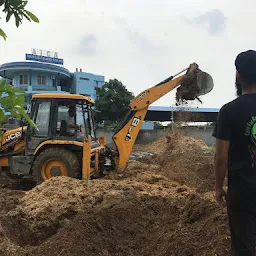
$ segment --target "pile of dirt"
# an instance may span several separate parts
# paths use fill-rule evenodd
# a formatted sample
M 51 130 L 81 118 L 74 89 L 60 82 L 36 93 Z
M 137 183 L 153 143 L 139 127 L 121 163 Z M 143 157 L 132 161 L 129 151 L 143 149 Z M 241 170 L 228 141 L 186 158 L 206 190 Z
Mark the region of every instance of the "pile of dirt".
M 144 151 L 159 155 L 161 154 L 165 154 L 169 149 L 185 151 L 189 148 L 199 149 L 200 150 L 204 150 L 209 149 L 207 145 L 204 141 L 190 137 L 185 136 L 178 132 L 174 133 L 171 133 L 165 136 L 162 136 L 152 143 L 144 145 L 135 145 L 134 150 L 137 151 Z
M 148 184 L 144 182 L 114 181 L 108 180 L 104 181 L 98 180 L 88 182 L 80 181 L 65 177 L 58 177 L 46 182 L 25 194 L 16 210 L 11 211 L 5 218 L 4 227 L 8 236 L 17 245 L 21 245 L 22 249 L 16 248 L 17 255 L 47 255 L 50 251 L 52 255 L 159 255 L 225 255 L 229 253 L 227 245 L 229 241 L 227 231 L 225 213 L 218 208 L 211 198 L 198 194 L 186 186 L 175 185 L 174 187 L 164 188 L 160 185 Z
M 203 141 L 189 137 L 183 136 L 178 133 L 170 134 L 165 137 L 160 138 L 151 144 L 147 145 L 143 145 L 144 150 L 153 153 L 153 157 L 144 158 L 136 162 L 140 161 L 144 164 L 139 164 L 134 168 L 132 164 L 128 166 L 128 170 L 124 171 L 124 176 L 130 175 L 134 175 L 134 169 L 143 170 L 147 169 L 147 171 L 144 175 L 152 176 L 152 174 L 161 175 L 161 179 L 178 183 L 182 185 L 186 185 L 194 189 L 198 192 L 203 192 L 212 191 L 214 188 L 214 174 L 213 165 L 214 153 L 208 149 L 208 146 Z M 143 146 L 136 148 L 141 150 Z M 141 176 L 141 171 L 139 171 L 139 175 Z M 150 163 L 153 167 L 149 166 Z
M 19 203 L 19 200 L 24 196 L 24 192 L 22 191 L 18 191 L 6 189 L 1 188 L 0 191 L 1 196 L 0 199 L 0 255 L 3 256 L 12 256 L 16 254 L 16 252 L 21 248 L 10 240 L 2 226 L 3 219 L 10 211 L 14 210 Z M 7 184 L 6 182 L 5 185 Z
M 27 192 L 5 190 L 1 191 L 9 203 L 5 203 L 5 198 L 0 199 L 0 247 L 8 249 L 0 249 L 0 255 L 6 256 L 59 255 L 63 256 L 78 255 L 95 255 L 117 256 L 126 255 L 201 256 L 219 256 L 230 255 L 228 229 L 225 209 L 221 209 L 215 202 L 213 190 L 213 171 L 212 167 L 213 155 L 203 141 L 175 134 L 171 134 L 138 149 L 145 152 L 151 152 L 153 156 L 145 154 L 145 157 L 130 161 L 128 167 L 125 171 L 113 172 L 101 179 L 86 181 L 82 181 L 66 177 L 58 177 L 47 181 Z
M 195 189 L 199 192 L 203 192 L 212 191 L 214 188 L 214 174 L 213 165 L 214 153 L 208 149 L 207 145 L 202 141 L 182 136 L 178 136 L 173 138 L 172 143 L 170 143 L 165 154 L 157 155 L 153 161 L 161 165 L 165 173 L 168 178 L 181 184 L 184 184 L 190 187 Z

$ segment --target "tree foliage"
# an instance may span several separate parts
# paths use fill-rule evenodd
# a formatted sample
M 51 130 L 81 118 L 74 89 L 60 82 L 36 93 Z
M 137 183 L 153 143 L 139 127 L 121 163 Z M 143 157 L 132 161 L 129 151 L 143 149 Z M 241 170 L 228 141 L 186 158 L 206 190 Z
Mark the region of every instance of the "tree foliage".
M 35 127 L 35 125 L 24 110 L 25 97 L 25 91 L 15 88 L 12 86 L 8 85 L 4 79 L 0 80 L 0 123 L 5 119 L 5 112 L 9 112 L 13 116 L 19 120 L 22 116 L 26 119 L 29 124 Z M 32 13 L 26 9 L 28 1 L 18 0 L 0 0 L 0 12 L 4 13 L 5 21 L 8 22 L 13 18 L 17 27 L 21 24 L 23 19 L 26 18 L 28 21 L 39 22 L 39 19 Z M 0 35 L 5 41 L 7 37 L 4 31 L 0 27 Z M 2 136 L 2 132 L 0 130 L 0 136 Z M 0 15 L 0 22 L 2 17 Z
M 13 18 L 14 18 L 16 26 L 19 27 L 25 17 L 28 21 L 39 22 L 39 19 L 32 13 L 26 9 L 26 8 L 28 1 L 18 0 L 0 0 L 0 11 L 2 11 L 3 12 L 5 17 L 5 21 L 8 22 Z M 0 36 L 6 40 L 7 36 L 4 31 L 0 28 Z M 1 16 L 0 18 L 1 20 Z
M 4 120 L 5 118 L 5 111 L 10 113 L 13 116 L 18 119 L 22 117 L 24 117 L 28 122 L 30 124 L 35 127 L 35 125 L 24 110 L 25 97 L 25 91 L 15 88 L 7 84 L 5 80 L 0 80 L 0 106 L 1 104 L 0 113 L 0 122 Z
M 97 111 L 96 120 L 100 122 L 105 121 L 112 123 L 122 121 L 125 116 L 129 110 L 129 106 L 130 102 L 134 97 L 133 93 L 128 91 L 121 81 L 118 81 L 117 79 L 112 79 L 107 82 L 101 87 L 96 88 L 97 98 L 95 102 L 95 106 Z

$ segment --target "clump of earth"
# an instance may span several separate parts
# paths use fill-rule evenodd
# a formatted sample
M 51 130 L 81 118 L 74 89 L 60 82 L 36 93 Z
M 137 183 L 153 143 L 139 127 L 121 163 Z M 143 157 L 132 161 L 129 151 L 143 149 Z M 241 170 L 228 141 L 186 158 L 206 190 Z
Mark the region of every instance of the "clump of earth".
M 189 100 L 193 100 L 198 99 L 200 102 L 200 100 L 198 97 L 198 96 L 200 92 L 200 88 L 198 85 L 197 80 L 197 76 L 199 72 L 202 72 L 199 70 L 194 70 L 194 71 L 187 73 L 184 77 L 181 82 L 181 85 L 177 88 L 176 95 L 176 105 L 187 105 Z

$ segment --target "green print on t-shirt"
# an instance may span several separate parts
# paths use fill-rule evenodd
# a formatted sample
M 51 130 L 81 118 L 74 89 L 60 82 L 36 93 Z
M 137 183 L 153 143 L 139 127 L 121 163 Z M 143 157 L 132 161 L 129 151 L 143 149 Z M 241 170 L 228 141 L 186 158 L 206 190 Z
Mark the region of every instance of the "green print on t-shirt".
M 250 142 L 248 145 L 248 149 L 252 160 L 252 168 L 254 169 L 256 166 L 256 116 L 253 116 L 250 121 L 246 124 L 246 127 L 245 136 L 250 136 L 251 140 L 253 144 L 253 146 Z
M 246 124 L 246 127 L 245 136 L 251 136 L 252 141 L 255 146 L 256 144 L 256 116 L 253 116 L 250 121 Z

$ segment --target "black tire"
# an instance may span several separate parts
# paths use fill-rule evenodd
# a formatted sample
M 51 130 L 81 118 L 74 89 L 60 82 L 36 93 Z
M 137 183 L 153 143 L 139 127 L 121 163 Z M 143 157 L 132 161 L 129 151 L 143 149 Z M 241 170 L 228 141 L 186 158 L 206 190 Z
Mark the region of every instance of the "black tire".
M 33 164 L 32 170 L 32 174 L 37 184 L 41 184 L 44 180 L 43 175 L 43 169 L 45 164 L 49 161 L 58 161 L 62 163 L 65 166 L 67 174 L 68 177 L 80 179 L 81 177 L 81 170 L 79 160 L 77 156 L 72 152 L 64 148 L 60 148 L 56 147 L 57 148 L 49 148 L 41 152 L 36 158 Z

